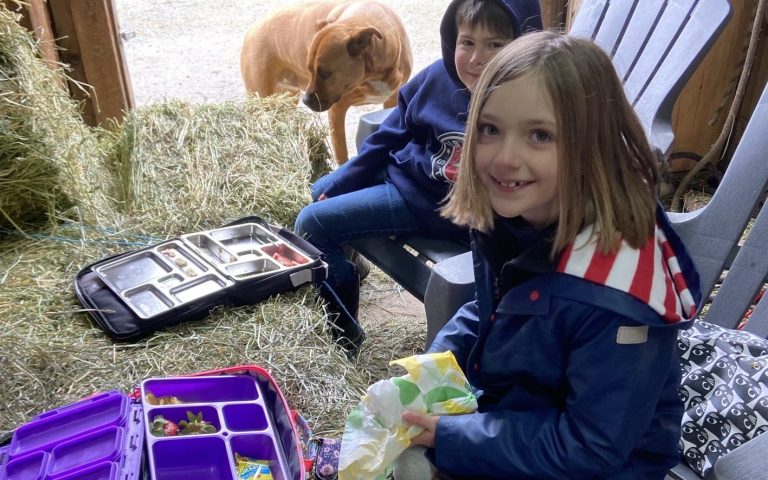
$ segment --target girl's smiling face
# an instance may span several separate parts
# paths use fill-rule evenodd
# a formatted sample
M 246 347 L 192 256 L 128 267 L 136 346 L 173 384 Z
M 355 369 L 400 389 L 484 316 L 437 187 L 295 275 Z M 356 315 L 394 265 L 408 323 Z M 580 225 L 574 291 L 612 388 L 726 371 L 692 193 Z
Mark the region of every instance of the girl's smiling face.
M 527 74 L 498 86 L 490 95 L 482 108 L 476 124 L 475 167 L 479 179 L 486 189 L 493 210 L 500 216 L 509 218 L 519 216 L 536 225 L 547 225 L 558 219 L 558 159 L 556 115 L 550 98 L 537 77 Z

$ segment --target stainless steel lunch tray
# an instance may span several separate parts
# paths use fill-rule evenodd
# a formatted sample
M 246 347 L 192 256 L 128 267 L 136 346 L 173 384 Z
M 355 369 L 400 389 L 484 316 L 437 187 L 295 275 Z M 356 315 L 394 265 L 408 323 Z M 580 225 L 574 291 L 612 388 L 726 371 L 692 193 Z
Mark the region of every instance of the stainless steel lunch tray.
M 287 243 L 261 225 L 254 223 L 246 223 L 212 230 L 183 235 L 182 240 L 186 243 L 201 257 L 206 259 L 223 275 L 236 281 L 244 280 L 272 273 L 278 271 L 296 268 L 311 262 L 311 258 L 295 246 Z
M 126 255 L 93 268 L 97 275 L 142 319 L 148 319 L 171 309 L 217 292 L 239 282 L 281 271 L 296 269 L 311 262 L 311 258 L 297 247 L 286 242 L 257 223 L 245 223 L 236 225 L 183 235 L 178 239 L 168 241 L 132 254 Z

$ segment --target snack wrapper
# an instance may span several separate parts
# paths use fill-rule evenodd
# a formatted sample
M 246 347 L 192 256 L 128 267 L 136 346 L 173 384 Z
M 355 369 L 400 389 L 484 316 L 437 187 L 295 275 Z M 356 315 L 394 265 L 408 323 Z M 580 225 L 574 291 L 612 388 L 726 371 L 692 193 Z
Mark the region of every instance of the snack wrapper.
M 238 476 L 238 480 L 274 480 L 269 466 L 269 462 L 264 460 L 256 460 L 248 457 L 242 456 L 236 453 L 235 456 Z
M 409 425 L 402 421 L 401 416 L 405 411 L 436 415 L 451 415 L 473 413 L 477 408 L 477 401 L 465 376 L 452 353 L 448 352 L 417 355 L 389 362 L 405 368 L 408 374 L 377 382 L 368 388 L 360 403 L 347 417 L 342 440 L 339 464 L 339 480 L 384 480 L 387 467 L 410 445 L 410 440 L 422 432 L 422 427 Z

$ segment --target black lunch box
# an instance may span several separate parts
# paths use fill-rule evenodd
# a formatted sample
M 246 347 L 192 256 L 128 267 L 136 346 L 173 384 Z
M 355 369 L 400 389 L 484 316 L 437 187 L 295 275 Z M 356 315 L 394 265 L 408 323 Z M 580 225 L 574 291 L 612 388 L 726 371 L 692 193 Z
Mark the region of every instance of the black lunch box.
M 136 340 L 164 327 L 205 317 L 214 306 L 254 304 L 276 293 L 294 290 L 308 283 L 318 284 L 327 278 L 327 266 L 320 258 L 321 251 L 289 230 L 269 224 L 260 217 L 249 216 L 215 229 L 191 233 L 143 248 L 112 256 L 86 266 L 77 273 L 74 284 L 77 297 L 100 327 L 116 340 Z

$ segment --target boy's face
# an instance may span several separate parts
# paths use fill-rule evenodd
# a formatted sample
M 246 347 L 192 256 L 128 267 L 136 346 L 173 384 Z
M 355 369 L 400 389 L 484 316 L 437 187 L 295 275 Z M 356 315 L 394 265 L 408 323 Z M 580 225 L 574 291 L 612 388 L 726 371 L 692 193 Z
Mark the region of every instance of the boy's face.
M 476 174 L 486 190 L 493 210 L 500 216 L 508 218 L 521 216 L 534 225 L 545 225 L 555 220 L 558 214 L 558 171 L 557 120 L 551 99 L 535 76 L 528 74 L 502 84 L 493 90 L 483 106 L 476 122 L 476 139 L 474 157 Z
M 484 67 L 511 39 L 490 31 L 483 24 L 472 27 L 459 23 L 454 59 L 459 79 L 472 92 Z

